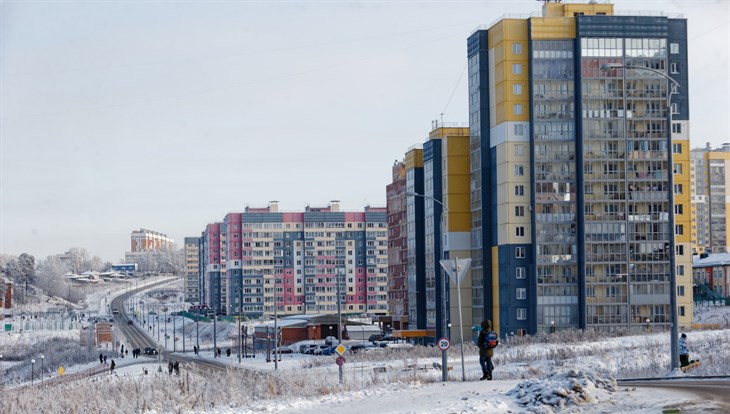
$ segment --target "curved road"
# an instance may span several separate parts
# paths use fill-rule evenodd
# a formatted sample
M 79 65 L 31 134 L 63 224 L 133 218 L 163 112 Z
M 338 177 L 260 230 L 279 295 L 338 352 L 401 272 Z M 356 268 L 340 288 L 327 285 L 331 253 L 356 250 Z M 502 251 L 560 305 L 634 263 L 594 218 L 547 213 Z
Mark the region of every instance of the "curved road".
M 666 379 L 633 381 L 619 381 L 619 385 L 625 387 L 641 387 L 671 389 L 691 393 L 698 396 L 704 401 L 713 402 L 718 409 L 716 412 L 730 412 L 730 377 L 716 378 L 706 378 L 698 377 L 696 378 Z M 711 410 L 707 412 L 712 412 L 715 410 Z
M 132 348 L 139 348 L 143 350 L 147 347 L 152 347 L 156 349 L 163 349 L 160 353 L 160 358 L 165 361 L 170 358 L 171 353 L 150 337 L 146 330 L 140 327 L 136 324 L 127 324 L 132 320 L 127 314 L 127 310 L 124 305 L 125 300 L 136 293 L 175 281 L 177 279 L 170 279 L 151 284 L 146 285 L 122 294 L 113 299 L 110 306 L 119 310 L 119 314 L 113 316 L 120 331 L 127 339 Z M 230 367 L 230 365 L 219 362 L 184 355 L 176 353 L 174 359 L 183 362 L 194 363 L 202 369 L 208 371 L 224 371 Z

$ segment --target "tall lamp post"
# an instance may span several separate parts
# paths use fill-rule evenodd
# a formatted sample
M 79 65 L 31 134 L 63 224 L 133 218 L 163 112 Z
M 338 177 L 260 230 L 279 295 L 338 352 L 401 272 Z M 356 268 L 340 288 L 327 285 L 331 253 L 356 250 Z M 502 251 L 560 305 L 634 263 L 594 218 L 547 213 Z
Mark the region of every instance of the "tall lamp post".
M 44 378 L 44 360 L 45 358 L 43 354 L 40 356 L 41 360 L 41 364 L 42 366 L 41 371 L 41 375 L 42 381 Z
M 35 359 L 31 359 L 31 383 L 33 386 L 34 376 L 34 369 Z
M 671 371 L 674 371 L 679 368 L 678 329 L 677 302 L 677 294 L 676 273 L 674 256 L 675 252 L 674 234 L 673 232 L 669 240 L 670 302 L 670 326 Z M 669 152 L 668 179 L 668 187 L 671 191 L 673 187 L 673 176 L 671 155 L 672 141 L 672 111 L 671 106 L 672 88 L 668 84 L 666 100 L 667 134 L 667 147 Z M 633 66 L 629 64 L 623 64 L 615 63 L 605 63 L 600 66 L 600 71 L 607 71 L 621 69 L 625 71 L 627 69 L 648 71 L 656 74 L 664 78 L 669 82 L 679 88 L 681 85 L 674 79 L 663 72 L 652 68 L 641 66 Z M 670 215 L 673 211 L 673 197 L 669 197 Z M 624 93 L 626 89 L 626 83 L 623 83 Z M 671 232 L 675 229 L 670 225 Z
M 446 315 L 447 311 L 446 290 L 446 277 L 442 273 L 441 277 L 442 305 L 441 320 L 442 336 L 447 337 L 447 324 Z M 441 201 L 429 196 L 413 192 L 406 192 L 405 195 L 408 196 L 421 197 L 425 199 L 428 199 L 439 204 L 443 209 L 442 213 L 439 217 L 439 228 L 442 229 L 443 225 L 443 215 L 449 211 L 448 209 Z M 448 366 L 447 351 L 442 349 L 442 382 L 448 382 Z M 445 258 L 444 257 L 443 247 L 441 250 L 441 259 Z

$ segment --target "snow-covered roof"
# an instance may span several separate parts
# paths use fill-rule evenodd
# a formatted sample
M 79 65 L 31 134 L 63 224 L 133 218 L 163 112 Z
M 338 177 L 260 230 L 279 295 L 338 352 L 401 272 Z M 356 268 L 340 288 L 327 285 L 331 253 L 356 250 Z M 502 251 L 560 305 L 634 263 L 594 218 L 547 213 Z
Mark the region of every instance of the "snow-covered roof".
M 710 254 L 706 257 L 702 258 L 699 256 L 693 257 L 693 267 L 708 267 L 726 265 L 730 265 L 730 253 L 716 253 L 714 254 Z

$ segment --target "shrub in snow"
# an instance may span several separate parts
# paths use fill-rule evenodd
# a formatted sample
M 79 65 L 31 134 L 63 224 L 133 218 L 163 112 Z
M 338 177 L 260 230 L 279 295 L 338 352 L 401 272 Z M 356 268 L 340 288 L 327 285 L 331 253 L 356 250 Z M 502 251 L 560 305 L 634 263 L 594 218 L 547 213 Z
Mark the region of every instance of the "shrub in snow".
M 551 413 L 566 406 L 572 406 L 594 402 L 594 390 L 602 390 L 606 392 L 615 392 L 617 384 L 613 378 L 602 378 L 591 372 L 571 370 L 564 373 L 555 374 L 543 379 L 524 380 L 506 394 L 514 398 L 520 405 L 524 406 L 530 411 L 540 413 Z

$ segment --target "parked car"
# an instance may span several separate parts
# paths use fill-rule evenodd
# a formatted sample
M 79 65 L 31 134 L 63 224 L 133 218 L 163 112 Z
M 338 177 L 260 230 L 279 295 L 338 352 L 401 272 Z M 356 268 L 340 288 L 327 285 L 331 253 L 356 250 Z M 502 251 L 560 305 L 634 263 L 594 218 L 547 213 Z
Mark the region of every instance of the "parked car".
M 338 343 L 338 341 L 337 337 L 333 336 L 327 336 L 325 339 L 325 344 L 328 345 L 334 345 Z
M 127 324 L 131 326 L 132 324 L 133 326 L 133 322 L 134 321 L 130 320 L 126 323 L 129 323 Z
M 315 344 L 303 344 L 299 346 L 299 352 L 303 354 L 313 354 L 313 350 L 318 346 Z
M 357 345 L 353 345 L 350 347 L 349 348 L 350 353 L 356 353 L 363 350 L 364 349 L 370 345 L 358 344 Z
M 157 355 L 157 350 L 154 348 L 150 347 L 146 347 L 144 350 L 144 354 L 147 355 Z
M 115 307 L 112 311 L 112 314 L 119 314 L 119 310 L 116 308 Z
M 281 347 L 273 350 L 272 353 L 285 354 L 292 354 L 293 352 L 294 351 L 290 348 L 288 347 Z
M 369 341 L 371 342 L 390 341 L 396 341 L 396 339 L 393 335 L 388 333 L 389 334 L 374 334 L 369 337 Z
M 336 350 L 337 346 L 331 346 L 331 347 L 324 349 L 321 351 L 321 355 L 325 355 L 325 356 L 337 354 Z
M 313 354 L 316 355 L 322 355 L 323 351 L 326 350 L 333 348 L 331 345 L 318 345 L 315 349 L 314 347 Z

